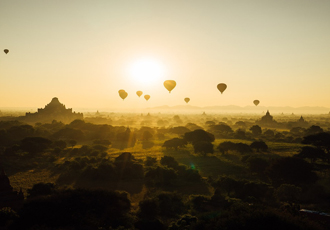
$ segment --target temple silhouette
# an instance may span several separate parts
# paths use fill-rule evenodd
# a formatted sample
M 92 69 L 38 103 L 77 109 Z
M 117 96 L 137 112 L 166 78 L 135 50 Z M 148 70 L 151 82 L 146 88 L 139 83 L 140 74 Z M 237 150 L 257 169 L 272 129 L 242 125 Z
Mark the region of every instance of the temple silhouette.
M 263 117 L 262 116 L 260 120 L 256 121 L 257 124 L 261 126 L 268 127 L 273 127 L 279 124 L 277 123 L 276 119 L 275 121 L 272 115 L 270 115 L 270 113 L 267 109 L 267 112 Z
M 43 122 L 41 123 L 51 122 L 54 120 L 61 121 L 65 123 L 69 123 L 77 119 L 83 119 L 83 114 L 81 113 L 72 112 L 72 108 L 66 108 L 64 104 L 60 103 L 59 99 L 56 97 L 54 97 L 49 104 L 46 105 L 45 108 L 39 108 L 37 113 L 29 113 L 31 112 L 26 113 L 26 116 L 22 119 L 26 122 Z

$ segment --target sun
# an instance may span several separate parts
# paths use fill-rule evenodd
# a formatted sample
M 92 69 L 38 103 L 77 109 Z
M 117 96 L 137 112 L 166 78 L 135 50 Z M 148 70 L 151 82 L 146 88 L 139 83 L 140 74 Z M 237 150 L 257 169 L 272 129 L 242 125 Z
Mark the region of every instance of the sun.
M 152 58 L 142 58 L 132 62 L 128 69 L 130 77 L 135 81 L 139 83 L 150 85 L 158 81 L 163 77 L 165 73 L 165 69 L 162 63 L 156 59 Z

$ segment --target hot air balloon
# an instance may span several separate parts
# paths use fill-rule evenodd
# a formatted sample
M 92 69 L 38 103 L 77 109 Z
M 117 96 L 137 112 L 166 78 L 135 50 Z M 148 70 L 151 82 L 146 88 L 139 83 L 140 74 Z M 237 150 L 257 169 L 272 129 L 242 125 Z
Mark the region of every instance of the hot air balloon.
M 256 106 L 261 102 L 259 100 L 254 100 L 253 102 Z
M 190 100 L 190 98 L 184 98 L 184 100 L 187 104 Z
M 128 93 L 124 91 L 120 91 L 122 92 L 119 92 L 119 96 L 124 100 L 128 95 Z
M 175 88 L 176 84 L 177 83 L 173 80 L 166 80 L 164 83 L 165 88 L 169 91 L 169 93 Z
M 144 93 L 142 91 L 137 91 L 136 93 L 139 97 Z
M 4 49 L 5 54 L 6 54 L 10 51 L 8 49 Z
M 124 92 L 126 91 L 122 89 L 118 91 L 119 94 Z
M 222 83 L 221 83 L 217 85 L 218 90 L 222 93 L 221 94 L 226 90 L 227 86 L 226 84 Z
M 150 95 L 145 95 L 144 97 L 146 100 L 147 102 L 150 98 Z

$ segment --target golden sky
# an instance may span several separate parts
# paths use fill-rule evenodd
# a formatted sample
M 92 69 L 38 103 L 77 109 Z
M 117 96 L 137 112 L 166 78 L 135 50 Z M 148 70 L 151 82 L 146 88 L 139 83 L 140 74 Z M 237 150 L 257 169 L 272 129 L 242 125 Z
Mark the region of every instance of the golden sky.
M 190 97 L 189 104 L 195 106 L 235 105 L 243 106 L 252 105 L 253 100 L 259 99 L 262 106 L 321 106 L 330 107 L 330 0 L 324 0 L 184 0 L 92 0 L 0 0 L 0 49 L 10 49 L 8 54 L 0 53 L 0 107 L 42 107 L 55 97 L 71 108 L 139 108 L 166 105 L 185 105 L 184 98 Z M 132 66 L 142 60 L 151 60 L 150 70 L 158 65 L 163 69 L 162 74 L 145 85 L 137 75 L 132 74 Z M 163 80 L 176 80 L 177 87 L 169 94 L 163 85 Z M 134 94 L 138 89 L 151 96 L 148 102 Z M 217 89 L 217 83 L 227 83 L 228 88 L 222 95 Z M 123 101 L 118 94 L 119 89 L 124 89 L 129 96 Z

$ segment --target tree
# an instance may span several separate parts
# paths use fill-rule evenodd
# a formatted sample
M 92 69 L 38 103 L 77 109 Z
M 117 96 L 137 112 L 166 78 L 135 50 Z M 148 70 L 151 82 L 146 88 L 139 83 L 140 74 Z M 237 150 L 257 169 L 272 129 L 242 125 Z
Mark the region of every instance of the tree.
M 293 127 L 292 129 L 291 127 L 290 133 L 295 134 L 293 135 L 302 136 L 306 131 L 306 129 L 301 127 Z
M 206 156 L 207 153 L 212 153 L 213 155 L 214 151 L 213 148 L 213 144 L 211 142 L 205 141 L 198 141 L 200 142 L 195 142 L 193 145 L 195 154 L 196 153 L 200 153 L 205 156 Z
M 178 124 L 182 124 L 183 123 L 181 119 L 178 115 L 175 115 L 173 118 L 174 121 Z
M 193 123 L 188 123 L 184 126 L 190 130 L 194 130 L 201 129 L 203 128 Z
M 235 132 L 235 138 L 238 139 L 245 139 L 246 138 L 246 134 L 244 130 L 240 129 L 237 129 Z
M 303 159 L 307 158 L 308 159 L 313 163 L 318 159 L 320 159 L 324 160 L 326 157 L 326 155 L 323 149 L 319 148 L 312 147 L 310 146 L 304 146 L 299 153 L 294 156 L 296 157 L 303 158 Z
M 180 135 L 184 135 L 186 133 L 192 131 L 186 127 L 182 126 L 178 126 L 176 127 L 171 128 L 170 127 L 169 132 Z
M 13 126 L 7 130 L 7 134 L 13 139 L 18 140 L 20 140 L 24 138 L 33 136 L 35 132 L 34 128 L 30 125 L 22 125 L 18 126 Z
M 217 149 L 223 154 L 229 153 L 227 152 L 231 150 L 232 150 L 232 151 L 236 149 L 236 147 L 235 143 L 228 141 L 224 142 L 223 142 L 218 145 Z
M 147 156 L 145 162 L 145 166 L 154 166 L 157 162 L 157 158 L 149 156 Z
M 228 125 L 224 123 L 221 123 L 217 125 L 211 125 L 208 130 L 210 132 L 211 132 L 215 134 L 219 137 L 228 137 L 232 135 L 233 133 L 233 132 L 232 128 Z
M 210 126 L 215 125 L 215 122 L 213 121 L 206 121 L 205 124 L 206 126 Z
M 215 139 L 214 135 L 201 129 L 198 129 L 191 132 L 188 132 L 184 134 L 184 139 L 188 142 L 192 143 L 193 144 L 197 142 L 202 141 L 213 142 Z
M 161 164 L 170 168 L 177 169 L 177 168 L 179 165 L 179 164 L 173 157 L 169 156 L 163 156 L 160 161 Z
M 147 169 L 149 170 L 145 173 L 146 185 L 148 186 L 166 186 L 173 185 L 178 176 L 174 169 L 165 167 L 161 167 L 157 166 L 159 167 Z
M 242 121 L 237 121 L 235 124 L 235 126 L 237 126 L 241 129 L 245 129 L 246 127 L 246 123 Z
M 20 217 L 13 227 L 13 229 L 40 229 L 41 225 L 43 229 L 97 229 L 101 226 L 106 229 L 116 229 L 121 226 L 126 229 L 130 229 L 132 224 L 129 218 L 129 212 L 131 208 L 131 203 L 126 192 L 122 192 L 101 190 L 89 190 L 77 189 L 75 190 L 67 190 L 47 196 L 37 197 L 26 202 L 20 211 L 19 215 Z
M 304 144 L 311 144 L 318 148 L 323 149 L 326 154 L 326 158 L 330 163 L 330 133 L 324 132 L 304 137 L 303 141 L 301 142 Z
M 236 143 L 235 145 L 235 149 L 238 153 L 243 154 L 251 153 L 252 151 L 251 147 L 249 145 L 242 143 Z
M 300 158 L 294 157 L 284 157 L 286 158 L 281 158 L 273 162 L 272 163 L 267 170 L 267 174 L 272 181 L 275 186 L 279 186 L 282 184 L 290 184 L 297 185 L 310 184 L 314 183 L 317 179 L 316 174 L 312 171 L 313 169 L 312 165 L 304 160 Z
M 28 196 L 28 198 L 31 198 L 39 196 L 45 196 L 53 194 L 55 191 L 55 185 L 52 183 L 37 183 L 39 184 L 34 184 L 32 188 L 27 190 Z
M 323 131 L 323 129 L 319 126 L 313 125 L 307 129 L 305 133 L 306 137 L 308 135 L 314 135 L 320 133 L 324 132 Z
M 252 149 L 256 149 L 259 153 L 260 149 L 262 151 L 266 151 L 268 150 L 268 146 L 267 145 L 264 141 L 260 140 L 261 141 L 254 141 L 253 144 L 252 142 L 250 146 Z
M 269 165 L 269 163 L 266 159 L 258 157 L 252 157 L 254 156 L 247 158 L 247 163 L 250 171 L 254 173 L 256 173 L 260 175 L 264 174 L 264 173 L 266 169 Z
M 22 150 L 27 152 L 31 154 L 40 153 L 51 147 L 52 143 L 52 141 L 48 139 L 41 137 L 27 137 L 22 140 L 21 141 L 20 147 Z
M 262 130 L 260 126 L 259 125 L 256 125 L 252 126 L 249 130 L 251 131 L 254 136 L 260 136 L 262 134 Z
M 54 139 L 70 140 L 74 139 L 79 141 L 84 140 L 85 136 L 83 132 L 81 130 L 70 128 L 67 127 L 67 128 L 62 129 L 56 132 L 52 135 Z
M 218 188 L 227 192 L 227 196 L 231 196 L 229 195 L 233 192 L 235 192 L 241 187 L 241 183 L 232 178 L 225 176 L 223 177 L 221 177 L 213 186 L 213 187 Z
M 269 138 L 273 138 L 274 136 L 275 135 L 273 130 L 267 129 L 268 130 L 264 131 L 263 135 Z
M 177 150 L 179 148 L 185 147 L 187 145 L 187 141 L 183 139 L 179 138 L 175 138 L 165 141 L 163 145 L 161 146 L 164 147 L 167 149 L 175 148 L 173 149 Z
M 75 140 L 70 140 L 67 142 L 71 145 L 72 149 L 77 143 L 77 141 Z
M 182 200 L 182 197 L 176 193 L 165 192 L 161 192 L 160 194 L 155 197 L 151 198 L 148 198 L 144 200 L 139 203 L 139 211 L 138 216 L 145 219 L 154 219 L 158 217 L 158 216 L 163 217 L 176 217 L 184 212 L 185 208 L 184 204 Z

